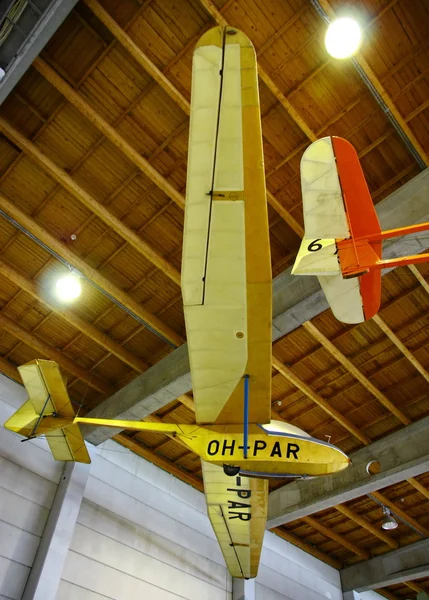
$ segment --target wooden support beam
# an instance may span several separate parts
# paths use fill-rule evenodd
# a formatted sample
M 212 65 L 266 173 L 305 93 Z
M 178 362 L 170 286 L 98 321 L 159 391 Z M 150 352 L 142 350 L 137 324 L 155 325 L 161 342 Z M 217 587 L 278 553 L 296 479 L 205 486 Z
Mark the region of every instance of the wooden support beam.
M 420 272 L 416 266 L 417 265 L 408 265 L 409 270 L 411 271 L 416 278 L 427 293 L 429 294 L 429 284 L 426 280 L 425 278 Z
M 111 395 L 114 391 L 113 387 L 105 383 L 101 378 L 82 367 L 53 346 L 47 343 L 30 331 L 26 329 L 5 315 L 0 312 L 0 326 L 23 343 L 29 346 L 35 350 L 42 356 L 57 362 L 59 366 L 72 375 L 87 383 L 91 387 L 101 392 L 106 395 Z
M 427 593 L 425 592 L 427 591 L 417 584 L 411 581 L 408 581 L 404 584 L 412 590 L 418 593 Z
M 271 206 L 277 213 L 291 228 L 298 236 L 303 237 L 304 235 L 304 228 L 296 220 L 285 207 L 281 204 L 273 194 L 267 189 L 267 198 L 268 202 Z
M 263 68 L 258 65 L 258 73 L 260 78 L 270 90 L 286 111 L 291 118 L 312 142 L 317 139 L 315 134 L 307 124 L 303 118 L 282 93 Z M 199 0 L 201 4 L 212 17 L 218 25 L 228 26 L 229 24 L 211 0 Z
M 385 589 L 379 588 L 381 589 L 375 589 L 374 591 L 381 595 L 389 600 L 398 600 L 398 597 L 387 590 Z
M 380 328 L 409 361 L 418 372 L 423 376 L 425 380 L 429 382 L 429 373 L 423 366 L 414 356 L 411 351 L 407 348 L 399 338 L 390 328 L 380 316 L 377 313 L 372 319 Z
M 271 530 L 274 533 L 283 539 L 289 542 L 308 553 L 312 555 L 335 568 L 339 570 L 342 566 L 341 562 L 333 557 L 323 552 L 317 548 L 307 543 L 303 540 L 297 536 L 288 531 L 283 528 L 278 527 Z
M 99 329 L 81 318 L 71 310 L 48 300 L 53 295 L 47 290 L 41 294 L 41 285 L 25 277 L 2 260 L 0 258 L 0 274 L 49 308 L 53 312 L 59 315 L 66 321 L 92 340 L 137 371 L 142 372 L 148 368 L 147 364 Z
M 315 529 L 321 533 L 325 536 L 335 541 L 355 554 L 362 557 L 363 559 L 368 560 L 370 556 L 369 552 L 359 547 L 344 536 L 337 533 L 331 529 L 325 526 L 316 519 L 308 516 L 303 518 L 302 520 L 314 529 Z
M 38 224 L 29 216 L 22 211 L 4 195 L 0 192 L 0 209 L 4 211 L 8 215 L 51 249 L 62 258 L 78 270 L 97 286 L 102 289 L 145 323 L 146 323 L 168 341 L 176 346 L 181 345 L 184 341 L 181 336 L 165 324 L 157 317 L 145 309 L 128 295 L 128 294 L 110 282 L 95 269 L 91 267 L 83 260 L 71 251 L 64 243 L 59 241 Z
M 408 480 L 406 481 L 411 485 L 417 490 L 427 499 L 429 499 L 429 490 L 422 485 L 417 479 L 413 478 L 406 479 Z
M 203 484 L 202 480 L 186 471 L 165 458 L 146 448 L 133 439 L 123 434 L 118 434 L 112 438 L 115 441 L 134 452 L 145 459 L 196 488 L 196 489 L 203 492 Z
M 429 537 L 429 530 L 419 523 L 405 511 L 379 491 L 372 491 L 370 495 L 375 498 L 381 503 L 389 508 L 402 519 L 411 526 L 418 531 L 425 537 Z
M 183 210 L 185 201 L 181 193 L 177 190 L 151 166 L 149 162 L 144 158 L 102 117 L 51 67 L 43 59 L 37 58 L 33 65 L 38 71 L 104 135 L 108 139 L 131 161 L 143 172 Z M 287 224 L 302 238 L 304 232 L 303 228 L 289 212 L 275 197 L 271 192 L 267 191 L 268 202 Z M 123 36 L 128 37 L 124 31 Z M 171 88 L 175 89 L 171 83 Z
M 278 358 L 273 355 L 272 358 L 272 365 L 278 372 L 292 383 L 296 387 L 301 391 L 311 400 L 321 408 L 335 420 L 339 423 L 355 437 L 360 440 L 363 444 L 368 445 L 371 441 L 359 428 L 352 424 L 349 420 L 330 405 L 329 401 L 326 400 L 316 392 L 312 390 L 310 386 L 302 380 L 288 367 L 281 362 Z
M 410 128 L 378 78 L 366 60 L 361 53 L 357 53 L 354 60 L 357 62 L 374 88 L 389 110 L 391 114 L 395 119 L 427 167 L 429 165 L 429 154 L 423 148 Z M 331 5 L 329 0 L 318 0 L 321 6 L 330 19 L 336 19 L 336 14 Z
M 8 360 L 3 357 L 0 357 L 0 372 L 6 375 L 10 378 L 22 385 L 22 381 L 18 371 L 17 367 Z
M 346 505 L 338 505 L 333 507 L 347 517 L 355 522 L 388 545 L 390 548 L 395 549 L 399 548 L 399 543 L 388 535 L 381 529 L 375 526 L 366 519 L 366 518 L 352 510 Z
M 132 246 L 142 255 L 178 285 L 180 285 L 180 272 L 132 230 L 87 192 L 65 171 L 59 167 L 45 155 L 29 140 L 4 119 L 0 116 L 0 129 L 32 159 L 38 164 L 56 181 L 74 197 Z
M 37 58 L 33 65 L 39 72 L 44 77 L 75 107 L 108 139 L 158 187 L 179 206 L 184 207 L 184 199 L 180 192 L 176 189 L 138 152 L 96 111 L 85 101 L 81 95 L 77 92 L 53 69 L 42 58 Z
M 393 414 L 404 424 L 410 424 L 411 420 L 386 397 L 353 363 L 328 340 L 312 322 L 308 321 L 303 324 L 304 329 L 310 333 L 320 344 L 362 384 L 383 406 Z
M 116 39 L 160 86 L 188 116 L 190 112 L 190 105 L 188 101 L 146 55 L 100 4 L 97 0 L 84 0 L 84 2 L 113 35 Z

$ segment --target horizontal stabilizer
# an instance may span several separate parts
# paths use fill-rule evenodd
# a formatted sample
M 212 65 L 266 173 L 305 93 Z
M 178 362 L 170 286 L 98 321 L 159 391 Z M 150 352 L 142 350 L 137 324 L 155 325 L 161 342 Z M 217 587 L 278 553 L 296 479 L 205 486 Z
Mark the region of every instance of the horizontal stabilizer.
M 5 428 L 13 431 L 28 438 L 45 435 L 55 460 L 91 463 L 90 458 L 78 425 L 74 423 L 75 413 L 58 365 L 53 361 L 36 359 L 18 368 L 29 398 L 20 409 L 14 413 L 5 424 Z
M 335 239 L 308 239 L 304 238 L 302 242 L 292 270 L 292 274 L 297 275 L 328 275 L 326 274 L 336 275 L 341 273 L 341 268 L 337 256 L 337 248 Z

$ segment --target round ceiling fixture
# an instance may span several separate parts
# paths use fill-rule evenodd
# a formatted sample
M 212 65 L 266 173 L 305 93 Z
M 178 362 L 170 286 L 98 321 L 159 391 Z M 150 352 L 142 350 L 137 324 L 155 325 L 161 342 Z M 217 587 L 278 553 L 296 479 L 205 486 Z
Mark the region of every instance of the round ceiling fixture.
M 325 45 L 328 52 L 332 57 L 339 59 L 347 58 L 356 53 L 359 48 L 361 41 L 361 30 L 359 25 L 354 19 L 348 18 L 339 18 L 331 23 L 328 28 L 325 37 Z
M 79 277 L 73 274 L 70 274 L 60 278 L 57 282 L 55 286 L 55 291 L 57 296 L 61 301 L 65 302 L 69 302 L 75 300 L 81 293 L 81 285 Z

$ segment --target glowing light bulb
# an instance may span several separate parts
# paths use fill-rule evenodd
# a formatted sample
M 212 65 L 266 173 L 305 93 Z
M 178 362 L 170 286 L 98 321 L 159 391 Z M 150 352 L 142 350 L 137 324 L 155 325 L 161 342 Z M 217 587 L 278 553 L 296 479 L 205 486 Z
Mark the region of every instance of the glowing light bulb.
M 361 31 L 357 22 L 350 18 L 340 18 L 331 23 L 329 26 L 325 36 L 325 45 L 329 54 L 335 58 L 341 59 L 350 57 L 357 52 L 361 42 Z
M 81 293 L 81 284 L 79 279 L 80 278 L 73 274 L 69 274 L 59 279 L 56 284 L 55 288 L 56 294 L 59 299 L 64 302 L 69 302 L 76 299 Z

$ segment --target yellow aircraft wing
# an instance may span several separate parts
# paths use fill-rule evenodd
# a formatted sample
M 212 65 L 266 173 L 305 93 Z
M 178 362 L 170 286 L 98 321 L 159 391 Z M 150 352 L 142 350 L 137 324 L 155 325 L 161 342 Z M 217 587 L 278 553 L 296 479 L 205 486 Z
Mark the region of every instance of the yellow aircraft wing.
M 187 185 L 182 268 L 182 290 L 197 423 L 243 423 L 243 376 L 248 373 L 250 386 L 249 423 L 265 423 L 270 421 L 271 372 L 271 267 L 256 60 L 253 45 L 241 31 L 227 27 L 215 27 L 201 37 L 194 52 Z
M 72 405 L 58 365 L 53 361 L 38 359 L 18 367 L 24 385 L 29 395 L 29 399 L 5 424 L 6 428 L 26 436 L 31 436 L 36 427 L 39 436 L 42 432 L 46 437 L 52 453 L 56 460 L 90 463 L 90 458 L 78 425 L 68 425 L 69 421 L 58 419 L 55 428 L 51 420 L 49 428 L 44 428 L 43 418 L 54 414 L 66 418 L 75 418 L 75 412 Z
M 256 578 L 267 518 L 268 488 L 268 481 L 264 479 L 249 478 L 240 475 L 233 477 L 225 475 L 221 467 L 202 461 L 205 494 L 208 508 L 208 514 L 230 573 L 233 577 L 242 578 Z

